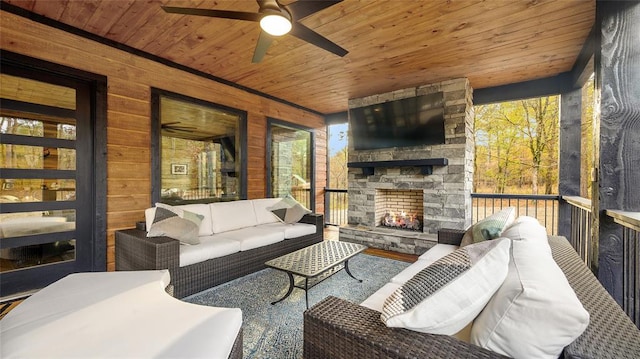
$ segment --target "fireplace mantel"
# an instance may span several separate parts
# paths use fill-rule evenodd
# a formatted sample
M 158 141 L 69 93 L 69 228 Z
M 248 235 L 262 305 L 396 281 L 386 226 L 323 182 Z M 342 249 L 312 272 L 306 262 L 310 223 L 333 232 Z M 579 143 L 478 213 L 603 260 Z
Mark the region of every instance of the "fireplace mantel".
M 356 168 L 362 168 L 363 172 L 363 175 L 369 176 L 374 174 L 374 169 L 377 167 L 419 167 L 422 175 L 428 175 L 432 174 L 433 166 L 444 166 L 448 165 L 448 158 L 430 158 L 428 159 L 406 160 L 374 161 L 360 162 L 351 162 L 347 163 L 347 167 Z

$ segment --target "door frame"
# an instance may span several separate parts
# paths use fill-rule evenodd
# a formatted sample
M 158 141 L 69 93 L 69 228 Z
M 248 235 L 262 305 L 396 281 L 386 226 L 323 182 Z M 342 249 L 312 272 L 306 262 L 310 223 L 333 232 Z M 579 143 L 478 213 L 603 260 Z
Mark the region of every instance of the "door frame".
M 76 271 L 77 266 L 81 266 L 83 271 L 106 271 L 107 267 L 106 213 L 107 187 L 107 78 L 104 76 L 3 50 L 0 64 L 3 68 L 3 73 L 11 73 L 20 76 L 46 82 L 76 84 L 87 89 L 87 102 L 91 108 L 85 109 L 90 117 L 91 128 L 83 134 L 91 136 L 92 144 L 81 144 L 76 148 L 83 151 L 88 150 L 92 152 L 90 156 L 92 163 L 92 178 L 75 185 L 86 187 L 94 214 L 90 223 L 85 224 L 92 238 L 86 243 L 89 247 L 82 258 L 74 260 L 73 264 L 65 263 L 43 267 L 48 275 L 43 275 L 43 270 L 31 270 L 8 272 L 2 274 L 12 285 L 9 295 L 3 290 L 1 294 L 3 297 L 44 287 L 70 271 Z

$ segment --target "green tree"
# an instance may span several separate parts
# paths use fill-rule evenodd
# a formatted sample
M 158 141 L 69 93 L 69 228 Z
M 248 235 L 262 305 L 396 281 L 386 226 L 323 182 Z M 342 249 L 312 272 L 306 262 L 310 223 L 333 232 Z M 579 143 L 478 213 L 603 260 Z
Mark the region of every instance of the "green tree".
M 581 150 L 581 168 L 580 193 L 581 197 L 591 198 L 591 178 L 590 174 L 593 167 L 594 157 L 593 149 L 594 149 L 593 129 L 594 105 L 594 93 L 595 87 L 593 74 L 583 87 L 582 92 L 582 124 L 581 131 L 582 135 Z
M 486 188 L 496 193 L 515 192 L 520 193 L 525 186 L 530 187 L 529 193 L 539 194 L 539 187 L 543 186 L 545 194 L 557 191 L 557 173 L 559 122 L 558 117 L 558 96 L 552 96 L 479 106 L 475 108 L 476 171 L 475 192 Z
M 348 185 L 348 181 L 347 160 L 348 159 L 347 148 L 343 148 L 330 158 L 330 163 L 329 184 L 330 188 L 341 189 L 346 189 Z

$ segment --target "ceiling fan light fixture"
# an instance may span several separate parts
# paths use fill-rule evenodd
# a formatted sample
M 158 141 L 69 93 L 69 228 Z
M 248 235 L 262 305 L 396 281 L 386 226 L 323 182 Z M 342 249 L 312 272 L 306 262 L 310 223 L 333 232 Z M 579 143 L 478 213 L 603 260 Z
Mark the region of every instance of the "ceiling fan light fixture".
M 292 26 L 290 18 L 284 15 L 288 15 L 283 12 L 273 11 L 269 11 L 260 21 L 260 25 L 263 31 L 273 36 L 281 36 L 287 34 L 291 30 Z

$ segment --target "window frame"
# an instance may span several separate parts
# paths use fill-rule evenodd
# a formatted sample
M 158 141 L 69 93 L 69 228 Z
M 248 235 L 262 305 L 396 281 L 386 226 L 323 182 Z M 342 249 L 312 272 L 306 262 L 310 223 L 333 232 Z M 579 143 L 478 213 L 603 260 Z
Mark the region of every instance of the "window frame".
M 152 87 L 151 90 L 151 128 L 150 132 L 151 136 L 151 206 L 161 201 L 161 194 L 162 182 L 161 169 L 162 163 L 160 103 L 161 97 L 167 97 L 175 100 L 192 103 L 195 105 L 215 108 L 225 112 L 233 113 L 239 117 L 238 130 L 240 134 L 240 173 L 238 176 L 240 180 L 238 198 L 240 200 L 247 199 L 247 159 L 248 155 L 247 136 L 247 112 L 216 103 Z M 191 203 L 205 203 L 214 202 L 212 197 L 198 200 L 184 200 L 184 204 Z
M 315 130 L 309 127 L 269 117 L 267 117 L 266 140 L 265 152 L 266 160 L 266 191 L 267 197 L 272 197 L 273 188 L 272 177 L 272 148 L 271 144 L 272 140 L 272 126 L 278 126 L 296 130 L 301 130 L 309 132 L 310 136 L 310 180 L 309 209 L 315 212 L 316 204 L 316 162 L 315 158 L 316 154 L 315 137 Z

